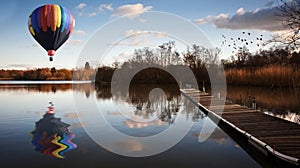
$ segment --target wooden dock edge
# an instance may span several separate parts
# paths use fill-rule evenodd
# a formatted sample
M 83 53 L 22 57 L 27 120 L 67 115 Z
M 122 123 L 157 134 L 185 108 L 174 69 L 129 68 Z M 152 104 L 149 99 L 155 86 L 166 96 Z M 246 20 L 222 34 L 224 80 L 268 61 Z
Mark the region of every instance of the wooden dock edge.
M 224 124 L 245 137 L 251 145 L 262 153 L 267 157 L 269 157 L 271 155 L 286 162 L 288 162 L 296 166 L 300 166 L 300 159 L 283 154 L 277 151 L 270 146 L 268 145 L 264 142 L 253 136 L 247 132 L 239 128 L 225 119 L 218 115 L 212 111 L 208 109 L 198 102 L 197 102 L 186 94 L 181 88 L 180 91 L 180 92 L 186 97 L 194 104 L 204 113 L 216 124 L 219 125 L 220 123 L 224 123 Z

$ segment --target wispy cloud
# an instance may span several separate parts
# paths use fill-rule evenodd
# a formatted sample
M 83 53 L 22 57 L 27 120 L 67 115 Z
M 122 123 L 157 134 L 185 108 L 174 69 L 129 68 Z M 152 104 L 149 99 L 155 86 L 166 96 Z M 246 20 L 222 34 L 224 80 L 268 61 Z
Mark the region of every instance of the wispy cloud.
M 76 35 L 83 36 L 87 34 L 84 30 L 75 30 L 74 33 Z
M 70 119 L 77 119 L 79 116 L 79 114 L 75 113 L 71 113 L 73 112 L 64 114 L 64 117 Z M 80 118 L 82 115 L 81 113 Z
M 230 17 L 229 14 L 223 13 L 220 14 L 216 16 L 209 16 L 195 20 L 194 22 L 198 24 L 202 24 L 209 23 L 214 25 L 218 28 L 233 29 L 233 30 L 244 29 L 254 29 L 270 31 L 281 31 L 287 29 L 287 27 L 283 26 L 283 25 L 279 18 L 278 13 L 279 12 L 277 7 L 273 6 L 274 7 L 270 7 L 261 9 L 252 10 L 250 11 L 246 11 L 242 8 L 239 8 L 234 15 Z
M 74 39 L 70 39 L 65 43 L 69 45 L 76 46 L 83 45 L 84 42 L 81 40 Z
M 117 55 L 113 57 L 113 60 L 119 62 L 123 62 L 133 57 L 133 53 L 131 53 L 128 51 L 124 51 L 122 52 Z M 121 113 L 117 112 L 112 112 L 107 114 L 111 115 L 122 115 Z
M 86 5 L 88 4 L 83 3 L 79 3 L 75 8 L 78 9 L 82 9 L 88 6 Z
M 125 59 L 123 58 L 128 58 L 132 57 L 132 53 L 128 52 L 129 51 L 125 51 L 123 52 L 118 55 L 118 58 L 122 58 Z
M 103 14 L 105 11 L 105 10 L 111 12 L 115 9 L 112 7 L 112 4 L 100 4 L 98 8 L 95 9 L 94 7 L 93 12 L 91 12 L 86 16 L 91 17 L 92 17 L 97 15 L 101 13 Z
M 139 35 L 146 35 L 155 37 L 160 38 L 167 36 L 165 34 L 165 33 L 154 31 L 139 30 L 130 29 L 126 31 L 125 30 L 124 36 Z
M 131 120 L 127 120 L 124 122 L 124 126 L 125 125 L 130 128 L 140 128 L 152 126 L 158 126 L 165 125 L 167 124 L 162 121 L 157 119 L 158 120 L 154 120 L 149 122 L 138 122 Z
M 88 5 L 84 3 L 80 3 L 74 8 L 77 9 L 79 11 L 78 15 L 81 16 L 84 14 L 85 9 L 87 6 Z
M 0 66 L 1 69 L 15 69 L 22 70 L 29 69 L 33 67 L 36 67 L 32 64 L 7 64 L 9 65 L 4 65 Z
M 133 36 L 133 37 L 127 39 L 116 43 L 113 45 L 128 46 L 136 46 L 147 47 L 151 47 L 155 45 L 153 44 L 151 44 L 149 39 L 146 37 L 137 36 Z
M 114 9 L 112 4 L 100 4 L 97 8 L 93 7 L 95 8 L 88 7 L 89 11 L 85 9 L 87 9 L 87 4 L 83 3 L 79 3 L 75 8 L 79 11 L 79 16 L 85 15 L 86 16 L 91 17 L 99 15 L 97 14 L 102 14 L 106 12 L 104 11 L 113 12 L 111 16 L 113 17 L 120 16 L 125 16 L 131 19 L 147 11 L 150 11 L 152 8 L 152 6 L 144 6 L 144 5 L 140 3 L 134 4 L 129 4 L 121 6 L 119 6 L 116 10 Z M 141 22 L 145 22 L 147 20 L 141 20 Z
M 135 152 L 143 150 L 144 147 L 143 146 L 141 143 L 134 139 L 129 139 L 124 141 L 116 141 L 115 144 L 119 149 L 120 147 L 120 150 L 123 150 L 127 152 Z
M 89 13 L 88 16 L 88 17 L 92 17 L 97 15 L 97 12 L 91 12 L 93 13 Z
M 131 19 L 132 19 L 139 15 L 143 13 L 151 10 L 152 8 L 152 6 L 144 6 L 143 4 L 139 3 L 135 4 L 129 4 L 118 7 L 114 12 L 112 16 L 125 16 Z
M 166 34 L 162 32 L 149 31 L 143 30 L 138 30 L 130 29 L 126 31 L 125 30 L 124 35 L 125 37 L 129 37 L 121 41 L 114 44 L 113 45 L 133 46 L 151 47 L 153 47 L 156 45 L 152 43 L 151 42 L 150 38 L 161 38 L 166 37 Z
M 112 4 L 102 4 L 98 7 L 99 11 L 103 12 L 105 10 L 113 11 L 114 9 L 112 6 Z

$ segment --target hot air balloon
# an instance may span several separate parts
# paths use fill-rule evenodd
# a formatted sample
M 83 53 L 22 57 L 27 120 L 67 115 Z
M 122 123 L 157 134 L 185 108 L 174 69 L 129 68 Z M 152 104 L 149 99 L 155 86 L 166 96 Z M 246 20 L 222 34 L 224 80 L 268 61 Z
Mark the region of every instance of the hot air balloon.
M 30 32 L 33 37 L 48 53 L 50 57 L 50 61 L 53 61 L 53 57 L 57 49 L 68 39 L 72 32 L 74 28 L 75 24 L 75 20 L 70 11 L 63 7 L 59 5 L 53 4 L 49 4 L 47 5 L 41 6 L 37 8 L 30 14 L 28 22 L 28 27 Z
M 65 158 L 64 153 L 73 149 L 78 148 L 76 144 L 72 142 L 73 137 L 74 139 L 75 134 L 71 133 L 68 127 L 70 126 L 69 124 L 62 122 L 60 118 L 55 118 L 54 106 L 51 101 L 50 103 L 49 101 L 48 111 L 43 115 L 43 118 L 36 122 L 34 130 L 29 133 L 32 137 L 31 143 L 34 147 L 34 151 L 35 150 L 42 153 L 56 158 L 61 159 Z

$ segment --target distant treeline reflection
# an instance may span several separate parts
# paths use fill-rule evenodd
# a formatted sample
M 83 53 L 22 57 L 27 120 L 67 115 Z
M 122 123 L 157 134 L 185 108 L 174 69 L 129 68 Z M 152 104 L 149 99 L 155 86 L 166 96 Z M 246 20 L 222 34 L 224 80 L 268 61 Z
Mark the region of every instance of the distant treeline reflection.
M 186 119 L 190 118 L 191 120 L 196 121 L 204 116 L 197 107 L 193 105 L 190 101 L 183 99 L 183 101 L 179 90 L 179 86 L 175 84 L 131 84 L 129 87 L 129 91 L 121 87 L 112 93 L 110 86 L 102 86 L 96 87 L 97 97 L 99 99 L 112 99 L 116 101 L 130 102 L 135 108 L 134 113 L 137 116 L 142 116 L 146 118 L 150 115 L 156 114 L 161 121 L 173 124 L 174 122 L 180 107 L 185 108 L 182 112 L 186 113 Z
M 88 95 L 95 90 L 93 85 L 89 84 L 19 84 L 11 85 L 13 84 L 9 84 L 5 85 L 0 85 L 0 90 L 6 91 L 11 90 L 21 90 L 29 92 L 52 92 L 54 93 L 58 91 L 68 91 L 73 89 L 75 91 L 79 91 L 86 92 Z
M 131 100 L 131 102 L 139 101 L 143 102 L 147 102 L 149 94 L 153 89 L 158 88 L 164 91 L 165 95 L 166 95 L 167 99 L 172 99 L 172 98 L 180 96 L 179 86 L 175 84 L 168 85 L 160 84 L 132 84 L 129 86 L 129 90 L 127 90 L 121 87 L 118 89 L 114 91 L 114 95 L 112 95 L 111 86 L 97 86 L 96 84 L 97 98 L 100 99 L 109 99 L 113 97 L 114 96 L 115 99 L 125 100 L 128 96 Z

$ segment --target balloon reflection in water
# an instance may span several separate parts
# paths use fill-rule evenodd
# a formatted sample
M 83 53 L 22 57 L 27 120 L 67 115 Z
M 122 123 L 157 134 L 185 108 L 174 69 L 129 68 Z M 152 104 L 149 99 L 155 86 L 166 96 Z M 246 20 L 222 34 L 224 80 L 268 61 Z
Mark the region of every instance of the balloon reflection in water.
M 31 144 L 35 146 L 35 151 L 37 151 L 47 155 L 62 159 L 65 158 L 64 153 L 70 150 L 77 148 L 77 145 L 75 144 L 71 141 L 74 137 L 75 135 L 69 131 L 69 124 L 62 122 L 60 118 L 55 118 L 54 114 L 54 106 L 51 101 L 50 103 L 49 101 L 48 111 L 44 114 L 43 118 L 36 122 L 35 129 L 31 132 L 30 133 L 32 137 Z

